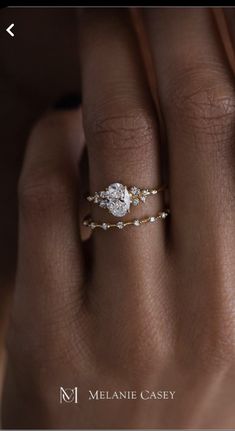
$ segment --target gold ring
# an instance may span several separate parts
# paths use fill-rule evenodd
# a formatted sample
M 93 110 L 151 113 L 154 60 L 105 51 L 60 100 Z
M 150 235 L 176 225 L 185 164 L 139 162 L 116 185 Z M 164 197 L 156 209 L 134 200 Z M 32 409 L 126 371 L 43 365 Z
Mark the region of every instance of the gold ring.
M 163 211 L 159 211 L 156 215 L 157 216 L 151 216 L 139 219 L 135 219 L 130 221 L 125 221 L 127 222 L 120 221 L 116 223 L 100 222 L 101 223 L 96 222 L 90 218 L 86 218 L 83 222 L 83 225 L 93 230 L 97 228 L 100 228 L 104 230 L 109 230 L 107 229 L 113 228 L 122 229 L 128 226 L 136 226 L 136 227 L 149 223 L 154 223 L 158 221 L 160 219 L 165 219 L 170 213 L 169 209 L 167 209 Z
M 120 183 L 113 183 L 104 190 L 99 192 L 95 192 L 94 196 L 88 196 L 87 199 L 90 203 L 98 204 L 101 208 L 107 209 L 113 216 L 118 217 L 122 217 L 129 213 L 131 205 L 137 206 L 141 202 L 145 202 L 147 197 L 152 195 L 156 195 L 166 189 L 166 185 L 163 185 L 157 188 L 153 189 L 141 189 L 135 186 L 128 187 Z

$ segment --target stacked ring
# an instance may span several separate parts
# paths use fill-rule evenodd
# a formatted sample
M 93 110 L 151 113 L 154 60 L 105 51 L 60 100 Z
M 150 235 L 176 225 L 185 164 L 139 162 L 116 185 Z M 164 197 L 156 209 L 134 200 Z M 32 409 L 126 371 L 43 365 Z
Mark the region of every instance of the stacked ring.
M 113 183 L 104 190 L 99 192 L 95 192 L 93 196 L 88 196 L 87 199 L 90 203 L 98 204 L 101 208 L 107 209 L 114 217 L 122 217 L 129 213 L 131 205 L 136 206 L 142 202 L 145 203 L 147 196 L 156 195 L 160 192 L 164 191 L 167 187 L 164 185 L 154 189 L 142 189 L 135 186 L 128 187 L 120 183 Z M 86 218 L 83 222 L 83 225 L 93 230 L 96 228 L 102 228 L 103 230 L 107 230 L 111 228 L 115 228 L 122 229 L 128 226 L 140 226 L 147 223 L 152 223 L 156 222 L 160 219 L 165 219 L 170 213 L 169 208 L 158 212 L 155 216 L 151 216 L 127 221 L 120 221 L 116 223 L 104 222 L 96 222 L 90 218 Z

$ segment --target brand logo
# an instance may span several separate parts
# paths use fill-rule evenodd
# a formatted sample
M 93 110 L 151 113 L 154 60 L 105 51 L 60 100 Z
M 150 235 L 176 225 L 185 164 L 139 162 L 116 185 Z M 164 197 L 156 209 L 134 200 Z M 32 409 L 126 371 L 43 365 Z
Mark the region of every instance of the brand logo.
M 77 387 L 71 388 L 66 388 L 60 387 L 60 403 L 73 403 L 77 404 L 78 402 L 78 389 Z
M 144 401 L 151 400 L 166 400 L 170 401 L 176 399 L 176 391 L 168 390 L 155 390 L 155 391 L 147 389 L 141 391 L 131 390 L 119 390 L 113 391 L 94 389 L 96 390 L 88 390 L 87 395 L 87 399 L 92 401 L 113 400 L 135 400 L 140 399 Z M 60 387 L 60 394 L 59 398 L 60 400 L 60 404 L 64 403 L 69 404 L 78 404 L 78 387 L 68 388 Z

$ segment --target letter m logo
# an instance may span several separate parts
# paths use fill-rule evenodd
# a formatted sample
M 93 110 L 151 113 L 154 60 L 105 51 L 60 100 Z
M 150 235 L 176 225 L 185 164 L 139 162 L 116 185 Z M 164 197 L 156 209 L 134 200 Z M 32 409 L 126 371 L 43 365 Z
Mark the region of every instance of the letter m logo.
M 78 403 L 78 389 L 77 387 L 73 388 L 66 388 L 60 387 L 60 403 Z

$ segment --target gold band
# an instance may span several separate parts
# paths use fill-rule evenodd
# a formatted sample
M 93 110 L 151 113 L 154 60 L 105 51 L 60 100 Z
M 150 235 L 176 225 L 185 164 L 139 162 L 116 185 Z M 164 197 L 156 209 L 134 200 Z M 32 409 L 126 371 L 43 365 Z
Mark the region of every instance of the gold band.
M 160 211 L 155 215 L 157 216 L 151 216 L 139 219 L 136 219 L 129 221 L 124 222 L 120 221 L 116 223 L 112 223 L 104 222 L 99 223 L 94 221 L 90 218 L 86 218 L 83 222 L 83 225 L 93 230 L 96 228 L 100 228 L 104 230 L 107 230 L 111 228 L 115 228 L 122 229 L 128 226 L 136 226 L 136 227 L 149 223 L 154 223 L 158 221 L 160 219 L 165 219 L 170 213 L 169 209 L 165 209 L 167 210 Z

